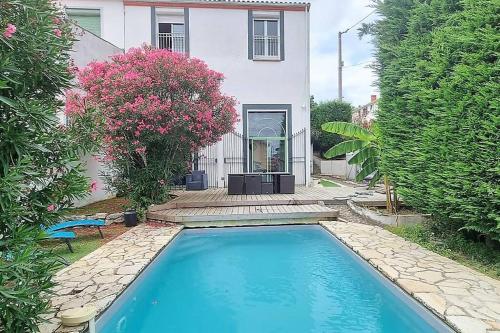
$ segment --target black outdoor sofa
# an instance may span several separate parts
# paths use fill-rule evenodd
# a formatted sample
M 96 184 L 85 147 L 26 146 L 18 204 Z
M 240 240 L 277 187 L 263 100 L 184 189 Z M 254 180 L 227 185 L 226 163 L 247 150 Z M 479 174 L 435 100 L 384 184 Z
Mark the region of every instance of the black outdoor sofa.
M 250 173 L 248 174 L 228 174 L 228 195 L 240 195 L 244 194 L 248 195 L 263 194 L 271 194 L 275 193 L 286 194 L 293 194 L 295 187 L 295 176 L 287 173 L 267 174 Z

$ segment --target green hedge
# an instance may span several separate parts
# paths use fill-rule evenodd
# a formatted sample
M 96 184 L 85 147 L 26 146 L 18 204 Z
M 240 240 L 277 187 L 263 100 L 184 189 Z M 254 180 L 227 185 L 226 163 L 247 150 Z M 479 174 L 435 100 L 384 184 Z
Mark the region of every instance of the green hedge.
M 314 150 L 323 153 L 343 140 L 341 136 L 323 131 L 321 127 L 324 123 L 336 121 L 351 122 L 352 112 L 352 108 L 351 104 L 337 100 L 330 101 L 323 101 L 318 103 L 312 102 L 311 105 L 311 139 L 313 144 Z
M 405 202 L 421 211 L 433 214 L 440 227 L 450 230 L 462 228 L 487 235 L 493 239 L 500 240 L 500 161 L 499 143 L 500 112 L 499 101 L 500 84 L 498 58 L 500 35 L 499 30 L 499 0 L 466 0 L 462 1 L 446 0 L 387 0 L 378 3 L 377 8 L 382 18 L 373 25 L 364 27 L 364 32 L 368 31 L 375 36 L 377 67 L 382 98 L 379 105 L 378 123 L 381 131 L 382 149 L 382 169 L 396 185 Z

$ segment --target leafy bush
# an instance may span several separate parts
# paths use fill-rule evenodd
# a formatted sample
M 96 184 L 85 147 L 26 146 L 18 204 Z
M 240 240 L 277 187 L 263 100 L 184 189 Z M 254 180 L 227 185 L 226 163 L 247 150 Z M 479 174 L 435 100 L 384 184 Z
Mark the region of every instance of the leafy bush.
M 38 242 L 43 236 L 40 225 L 49 225 L 58 220 L 62 212 L 71 205 L 71 201 L 84 195 L 88 190 L 88 182 L 80 173 L 76 143 L 60 126 L 56 112 L 62 105 L 60 97 L 62 90 L 70 86 L 72 76 L 69 70 L 72 39 L 69 26 L 59 18 L 61 14 L 51 0 L 5 0 L 0 2 L 0 332 L 27 332 L 36 331 L 42 314 L 47 311 L 48 302 L 44 296 L 52 284 L 51 277 L 56 265 L 54 258 L 39 246 Z
M 322 153 L 326 152 L 329 148 L 343 141 L 342 137 L 336 134 L 328 133 L 324 132 L 321 127 L 324 123 L 336 121 L 351 122 L 352 106 L 348 103 L 336 100 L 316 103 L 312 97 L 311 102 L 311 137 L 315 151 L 318 151 Z
M 73 119 L 74 123 L 82 122 L 98 124 L 96 130 L 102 133 L 93 136 L 90 140 L 102 136 L 106 158 L 111 170 L 106 182 L 117 191 L 128 195 L 137 208 L 144 208 L 153 203 L 158 203 L 164 200 L 168 193 L 168 186 L 173 176 L 187 172 L 192 153 L 204 146 L 215 143 L 226 133 L 232 130 L 237 119 L 234 99 L 220 93 L 220 86 L 223 78 L 222 74 L 211 70 L 200 60 L 161 49 L 151 49 L 146 47 L 141 49 L 131 49 L 126 54 L 114 56 L 111 61 L 91 64 L 79 74 L 80 85 L 86 95 L 75 93 L 69 94 L 66 111 Z
M 499 183 L 500 165 L 499 97 L 500 85 L 498 58 L 500 35 L 498 28 L 498 0 L 437 0 L 433 1 L 391 1 L 375 2 L 381 19 L 373 25 L 364 25 L 363 30 L 374 35 L 377 49 L 376 58 L 382 98 L 379 105 L 378 122 L 381 133 L 382 158 L 381 168 L 397 186 L 406 203 L 424 212 L 433 214 L 438 226 L 445 230 L 455 231 L 462 228 L 474 231 L 500 241 L 500 187 Z

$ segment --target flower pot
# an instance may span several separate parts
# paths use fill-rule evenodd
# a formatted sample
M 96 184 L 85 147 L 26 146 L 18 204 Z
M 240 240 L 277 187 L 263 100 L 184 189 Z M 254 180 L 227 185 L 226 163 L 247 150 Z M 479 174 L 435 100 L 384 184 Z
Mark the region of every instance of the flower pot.
M 126 227 L 130 227 L 137 226 L 137 212 L 134 210 L 130 211 L 126 211 L 124 214 L 124 222 Z

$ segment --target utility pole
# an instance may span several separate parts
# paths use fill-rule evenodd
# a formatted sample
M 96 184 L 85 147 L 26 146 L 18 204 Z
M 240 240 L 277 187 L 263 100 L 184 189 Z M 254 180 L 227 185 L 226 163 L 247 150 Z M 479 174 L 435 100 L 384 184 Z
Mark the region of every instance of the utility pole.
M 376 10 L 375 8 L 374 10 L 364 17 L 345 30 L 343 31 L 339 31 L 338 34 L 338 98 L 341 102 L 343 98 L 342 83 L 342 71 L 343 67 L 342 52 L 342 35 L 346 33 L 358 24 L 365 20 L 368 17 L 373 14 Z
M 343 97 L 342 92 L 342 69 L 343 65 L 342 54 L 342 34 L 346 32 L 346 31 L 343 32 L 339 31 L 338 34 L 338 98 L 341 102 Z

